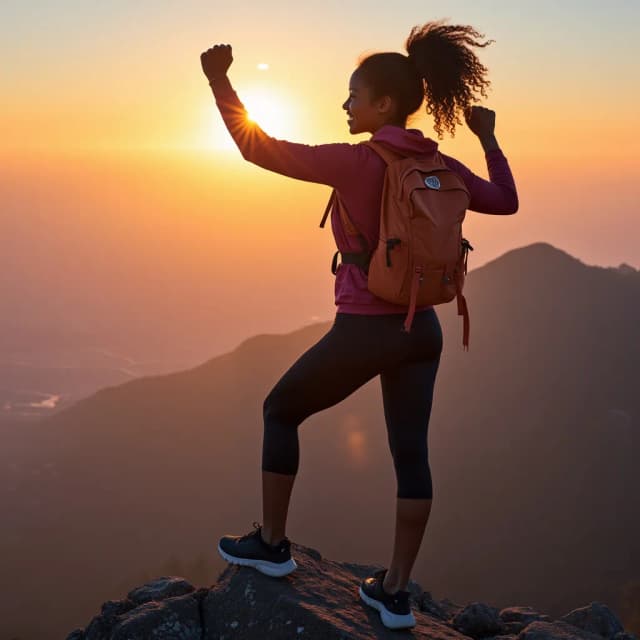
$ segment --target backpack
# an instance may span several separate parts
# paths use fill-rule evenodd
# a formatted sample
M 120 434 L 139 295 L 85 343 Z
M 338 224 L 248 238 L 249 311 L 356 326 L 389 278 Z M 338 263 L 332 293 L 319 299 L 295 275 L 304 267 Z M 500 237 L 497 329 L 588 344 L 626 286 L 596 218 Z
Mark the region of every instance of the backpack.
M 363 141 L 381 156 L 387 164 L 382 193 L 378 246 L 370 249 L 364 236 L 353 224 L 335 189 L 333 190 L 320 224 L 323 228 L 334 201 L 346 233 L 358 238 L 363 251 L 354 253 L 336 251 L 333 257 L 331 271 L 336 275 L 338 254 L 342 263 L 357 264 L 367 273 L 369 290 L 378 297 L 389 302 L 408 306 L 408 312 L 403 326 L 403 331 L 410 332 L 416 306 L 441 304 L 457 298 L 458 314 L 463 316 L 463 347 L 468 350 L 470 325 L 467 303 L 462 293 L 467 267 L 468 251 L 474 249 L 462 235 L 462 225 L 470 200 L 470 194 L 461 177 L 447 167 L 438 150 L 418 157 L 405 157 L 377 142 Z

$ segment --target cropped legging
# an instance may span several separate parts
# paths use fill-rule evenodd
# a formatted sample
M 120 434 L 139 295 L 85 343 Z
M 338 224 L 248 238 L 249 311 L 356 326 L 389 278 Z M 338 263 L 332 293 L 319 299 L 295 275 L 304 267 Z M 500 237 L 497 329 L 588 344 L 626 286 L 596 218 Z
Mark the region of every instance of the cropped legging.
M 428 459 L 427 433 L 432 404 L 434 386 L 443 345 L 441 325 L 434 309 L 416 312 L 410 333 L 401 331 L 406 314 L 369 315 L 337 313 L 331 329 L 289 368 L 265 399 L 263 408 L 264 422 L 262 470 L 291 475 L 297 473 L 299 461 L 298 426 L 309 416 L 337 404 L 374 377 L 380 375 L 386 427 L 397 481 L 397 498 L 432 498 L 432 482 Z

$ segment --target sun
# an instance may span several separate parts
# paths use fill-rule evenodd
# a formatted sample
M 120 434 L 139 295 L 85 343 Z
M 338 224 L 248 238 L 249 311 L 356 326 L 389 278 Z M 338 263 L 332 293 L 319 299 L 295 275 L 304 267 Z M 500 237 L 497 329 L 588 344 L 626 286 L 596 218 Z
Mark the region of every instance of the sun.
M 282 138 L 292 135 L 295 130 L 294 115 L 285 98 L 279 96 L 269 89 L 263 88 L 255 88 L 244 92 L 241 99 L 247 110 L 249 119 L 259 125 L 269 135 Z
M 296 141 L 299 136 L 298 122 L 292 100 L 284 92 L 264 86 L 255 86 L 246 88 L 237 88 L 237 94 L 247 111 L 248 120 L 255 123 L 269 136 L 284 140 Z M 228 132 L 219 114 L 214 107 L 213 120 L 214 118 L 213 139 L 207 135 L 216 150 L 233 150 L 237 148 L 235 143 Z M 211 123 L 211 110 L 209 106 L 209 123 Z

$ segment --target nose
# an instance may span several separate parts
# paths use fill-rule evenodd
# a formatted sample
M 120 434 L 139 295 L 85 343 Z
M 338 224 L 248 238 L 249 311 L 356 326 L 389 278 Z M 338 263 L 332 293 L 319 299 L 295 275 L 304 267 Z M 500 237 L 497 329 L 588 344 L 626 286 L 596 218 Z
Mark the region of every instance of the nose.
M 348 99 L 343 103 L 342 107 L 346 112 L 348 109 L 348 104 L 349 100 Z

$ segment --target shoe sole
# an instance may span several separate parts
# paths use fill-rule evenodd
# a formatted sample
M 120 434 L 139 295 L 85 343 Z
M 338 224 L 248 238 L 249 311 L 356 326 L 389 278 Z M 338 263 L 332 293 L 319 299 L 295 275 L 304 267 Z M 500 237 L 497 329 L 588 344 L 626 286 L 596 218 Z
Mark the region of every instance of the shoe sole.
M 233 564 L 252 567 L 264 574 L 273 577 L 282 577 L 289 574 L 294 571 L 297 567 L 295 560 L 291 557 L 288 561 L 281 563 L 276 563 L 263 560 L 243 558 L 233 556 L 225 552 L 218 544 L 218 551 L 223 558 L 228 562 Z
M 361 586 L 359 590 L 361 599 L 370 606 L 379 611 L 381 620 L 384 626 L 391 629 L 395 629 L 410 628 L 416 626 L 416 621 L 412 613 L 400 615 L 401 614 L 395 614 L 387 610 L 383 604 L 377 600 L 368 596 L 363 590 Z

